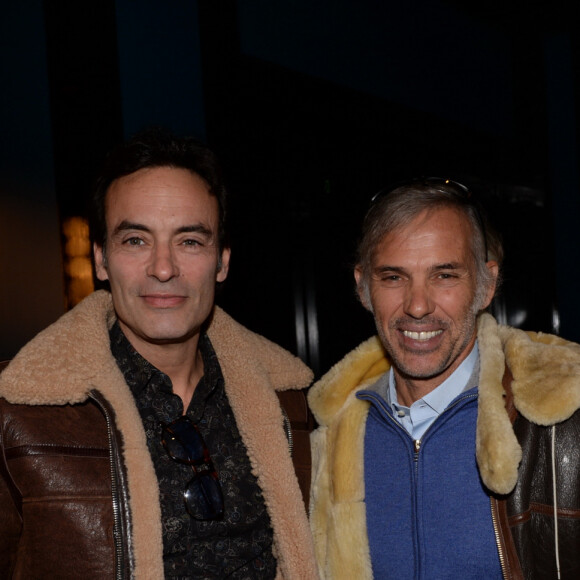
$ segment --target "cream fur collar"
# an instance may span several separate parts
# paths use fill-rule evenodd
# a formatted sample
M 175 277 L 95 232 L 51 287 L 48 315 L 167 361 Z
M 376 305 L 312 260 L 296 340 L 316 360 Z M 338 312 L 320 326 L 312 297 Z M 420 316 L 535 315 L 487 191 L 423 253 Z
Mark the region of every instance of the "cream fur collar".
M 105 291 L 97 291 L 40 333 L 25 346 L 21 350 L 0 377 L 0 395 L 12 404 L 50 405 L 71 404 L 86 401 L 92 388 L 97 388 L 109 399 L 111 387 L 96 380 L 98 376 L 111 375 L 121 378 L 118 368 L 110 353 L 108 332 L 115 320 L 110 294 Z M 239 366 L 251 359 L 257 373 L 265 373 L 276 390 L 296 389 L 308 386 L 313 376 L 308 368 L 282 348 L 238 324 L 219 307 L 215 307 L 208 333 L 226 376 L 230 366 Z
M 515 407 L 525 418 L 539 425 L 551 425 L 569 418 L 580 406 L 580 346 L 551 335 L 526 332 L 497 324 L 490 314 L 482 314 L 478 321 L 478 338 L 480 354 L 479 405 L 477 431 L 477 459 L 483 481 L 490 490 L 501 494 L 510 493 L 517 481 L 517 471 L 521 456 L 521 449 L 514 434 L 504 404 L 503 376 L 506 363 L 513 375 L 512 389 Z M 313 386 L 309 395 L 309 402 L 319 424 L 328 425 L 335 419 L 349 399 L 354 398 L 356 392 L 375 381 L 390 367 L 378 338 L 373 336 L 350 353 Z

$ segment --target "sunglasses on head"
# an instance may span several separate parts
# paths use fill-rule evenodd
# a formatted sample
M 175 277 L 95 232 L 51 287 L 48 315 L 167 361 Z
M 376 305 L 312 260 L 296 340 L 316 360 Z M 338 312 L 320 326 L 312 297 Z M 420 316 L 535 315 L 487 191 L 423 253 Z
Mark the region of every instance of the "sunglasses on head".
M 183 416 L 168 424 L 162 424 L 162 442 L 165 449 L 171 459 L 177 462 L 190 465 L 193 469 L 194 475 L 185 488 L 183 495 L 185 506 L 189 514 L 194 518 L 200 520 L 209 520 L 222 518 L 224 510 L 224 502 L 221 486 L 207 447 L 196 425 L 187 416 Z
M 486 259 L 488 254 L 487 238 L 485 224 L 482 214 L 474 197 L 470 189 L 466 186 L 456 181 L 447 178 L 433 177 L 419 177 L 395 184 L 395 185 L 380 191 L 373 196 L 371 200 L 371 208 L 380 200 L 387 197 L 396 190 L 403 187 L 427 187 L 441 193 L 450 194 L 462 203 L 462 204 L 471 208 L 476 219 L 480 230 L 482 234 Z

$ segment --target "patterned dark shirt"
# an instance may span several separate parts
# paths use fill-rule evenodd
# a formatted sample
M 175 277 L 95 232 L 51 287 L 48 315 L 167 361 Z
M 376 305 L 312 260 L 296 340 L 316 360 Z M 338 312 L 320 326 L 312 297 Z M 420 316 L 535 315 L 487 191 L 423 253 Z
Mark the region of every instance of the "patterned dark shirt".
M 204 375 L 195 390 L 186 414 L 198 427 L 209 450 L 222 487 L 225 506 L 222 520 L 199 521 L 191 517 L 185 509 L 183 491 L 193 475 L 191 466 L 172 461 L 161 442 L 161 423 L 169 423 L 183 415 L 183 404 L 181 398 L 173 392 L 171 380 L 137 353 L 121 330 L 117 322 L 110 331 L 111 349 L 119 367 L 133 393 L 145 429 L 148 445 L 159 482 L 161 507 L 165 578 L 177 580 L 229 578 L 242 580 L 275 578 L 276 562 L 272 552 L 273 533 L 261 490 L 254 475 L 230 405 L 225 392 L 223 374 L 209 338 L 205 334 L 200 337 L 199 346 L 204 365 Z

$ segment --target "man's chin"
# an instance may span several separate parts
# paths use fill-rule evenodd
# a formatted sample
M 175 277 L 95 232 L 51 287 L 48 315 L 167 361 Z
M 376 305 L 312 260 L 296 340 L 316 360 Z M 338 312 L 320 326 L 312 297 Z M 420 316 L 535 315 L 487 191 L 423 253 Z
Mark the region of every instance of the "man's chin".
M 151 344 L 160 345 L 182 344 L 192 339 L 197 333 L 192 331 L 192 332 L 184 334 L 161 334 L 150 336 L 145 337 L 145 340 Z
M 406 379 L 417 380 L 427 380 L 434 379 L 443 374 L 447 368 L 445 364 L 440 361 L 434 361 L 430 362 L 424 360 L 425 353 L 421 353 L 413 357 L 407 357 L 403 359 L 400 357 L 393 357 L 393 365 L 399 374 Z
M 184 329 L 178 332 L 174 326 L 166 329 L 157 328 L 137 330 L 122 328 L 131 343 L 134 340 L 151 345 L 166 346 L 174 344 L 176 345 L 186 343 L 199 334 L 200 329 Z

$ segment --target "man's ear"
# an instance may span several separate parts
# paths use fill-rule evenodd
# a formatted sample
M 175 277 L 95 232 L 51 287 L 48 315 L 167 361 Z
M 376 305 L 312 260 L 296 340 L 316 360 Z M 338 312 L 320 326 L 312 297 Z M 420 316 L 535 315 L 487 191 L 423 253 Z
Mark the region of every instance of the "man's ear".
M 216 282 L 223 282 L 227 277 L 229 270 L 229 263 L 231 255 L 231 248 L 224 248 L 222 251 L 221 258 L 219 262 L 216 277 Z
M 368 283 L 365 279 L 363 271 L 360 265 L 356 265 L 354 271 L 354 275 L 356 283 L 357 291 L 359 299 L 364 307 L 372 313 L 372 306 L 370 302 Z
M 106 267 L 106 259 L 104 253 L 104 249 L 102 245 L 98 245 L 95 241 L 93 244 L 93 249 L 95 265 L 95 271 L 97 278 L 102 281 L 108 280 L 108 273 Z
M 499 266 L 497 262 L 493 260 L 489 260 L 486 264 L 491 276 L 492 280 L 487 291 L 482 309 L 487 308 L 491 302 L 495 294 L 499 272 Z

